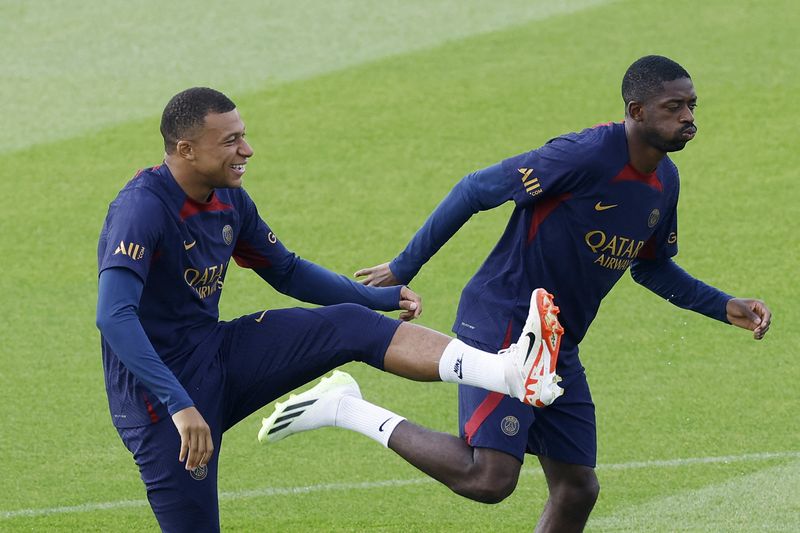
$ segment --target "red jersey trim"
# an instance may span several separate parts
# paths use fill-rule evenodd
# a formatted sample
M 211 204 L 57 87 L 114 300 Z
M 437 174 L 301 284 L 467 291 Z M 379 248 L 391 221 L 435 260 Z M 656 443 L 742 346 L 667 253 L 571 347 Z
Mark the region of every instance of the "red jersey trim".
M 152 405 L 149 401 L 147 395 L 143 393 L 143 397 L 146 407 L 148 413 L 150 417 L 151 423 L 156 423 L 160 420 Z
M 208 212 L 223 211 L 233 209 L 233 206 L 224 203 L 218 199 L 215 192 L 212 192 L 210 201 L 205 203 L 197 202 L 191 198 L 187 197 L 180 211 L 180 217 L 182 221 L 201 212 Z
M 546 218 L 562 203 L 567 200 L 572 196 L 571 193 L 565 193 L 560 195 L 546 199 L 538 203 L 534 206 L 533 213 L 527 239 L 527 244 L 530 244 L 536 236 L 539 227 Z
M 483 423 L 499 404 L 505 395 L 495 392 L 489 392 L 486 397 L 481 403 L 466 423 L 464 428 L 467 443 L 471 445 L 471 439 Z M 513 322 L 510 319 L 502 347 L 502 349 L 507 348 L 511 343 L 512 326 Z
M 613 183 L 623 181 L 639 181 L 663 193 L 663 186 L 656 173 L 654 172 L 647 174 L 642 173 L 637 170 L 629 163 L 620 171 L 621 172 L 610 181 Z

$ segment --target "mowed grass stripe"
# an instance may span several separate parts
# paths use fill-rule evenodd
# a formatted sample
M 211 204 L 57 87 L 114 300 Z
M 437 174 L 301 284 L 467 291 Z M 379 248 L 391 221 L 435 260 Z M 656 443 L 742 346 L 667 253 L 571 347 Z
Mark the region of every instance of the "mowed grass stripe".
M 258 151 L 247 186 L 265 216 L 295 252 L 343 272 L 392 258 L 460 174 L 543 142 L 550 135 L 622 116 L 617 87 L 622 70 L 638 53 L 662 52 L 686 63 L 701 90 L 700 137 L 676 157 L 682 170 L 681 253 L 677 260 L 693 274 L 738 294 L 764 297 L 778 313 L 768 340 L 756 344 L 744 333 L 670 306 L 625 279 L 607 300 L 584 344 L 584 357 L 597 403 L 601 461 L 620 463 L 629 457 L 665 457 L 797 448 L 795 430 L 798 332 L 789 325 L 800 321 L 798 287 L 787 276 L 798 262 L 791 212 L 799 189 L 793 186 L 791 132 L 796 131 L 797 111 L 791 104 L 798 71 L 779 67 L 797 55 L 784 28 L 796 27 L 797 9 L 766 17 L 753 5 L 722 12 L 709 4 L 682 2 L 658 9 L 655 4 L 615 5 L 355 68 L 254 94 L 235 95 Z M 105 206 L 135 167 L 160 160 L 156 116 L 121 127 L 0 159 L 10 179 L 1 181 L 13 200 L 0 216 L 6 270 L 0 286 L 11 305 L 0 330 L 4 339 L 2 456 L 8 484 L 0 509 L 38 508 L 110 499 L 134 501 L 144 493 L 136 470 L 108 421 L 93 316 L 96 280 L 93 252 Z M 434 484 L 411 485 L 402 490 L 337 491 L 313 501 L 285 496 L 279 517 L 286 531 L 324 530 L 440 531 L 471 530 L 530 530 L 546 497 L 541 479 L 530 477 L 504 505 L 489 507 L 471 503 Z M 227 433 L 220 486 L 226 492 L 261 486 L 308 486 L 348 479 L 400 479 L 412 475 L 407 465 L 360 436 L 313 432 L 292 445 L 257 457 L 253 438 L 260 424 L 257 415 Z M 460 289 L 499 236 L 506 217 L 498 210 L 480 214 L 428 264 L 413 285 L 426 299 L 425 325 L 448 330 Z M 606 471 L 599 515 L 684 490 L 694 490 L 767 465 L 763 462 L 679 470 Z M 369 398 L 435 429 L 456 432 L 455 391 L 445 385 L 415 384 L 354 366 Z M 114 530 L 135 523 L 156 525 L 149 510 L 141 506 L 110 513 L 75 513 L 5 522 L 0 529 Z M 234 267 L 222 306 L 226 317 L 285 303 L 255 276 Z M 277 520 L 260 499 L 225 505 L 222 527 L 250 532 L 260 520 Z M 28 201 L 16 194 L 24 185 Z
M 45 0 L 0 4 L 0 73 L 0 99 L 10 105 L 4 106 L 4 122 L 25 126 L 0 128 L 0 153 L 60 139 L 150 115 L 178 91 L 192 85 L 211 85 L 229 93 L 239 93 L 330 72 L 386 57 L 432 47 L 438 44 L 587 8 L 611 0 L 511 0 L 500 3 L 487 3 L 482 0 L 418 0 L 372 3 L 367 7 L 361 0 L 279 2 L 239 1 L 234 13 L 228 5 L 208 0 L 198 0 L 188 11 L 183 4 L 155 0 L 94 2 L 53 2 Z
M 269 487 L 240 491 L 228 491 L 220 493 L 220 500 L 239 500 L 272 496 L 304 494 L 319 492 L 363 490 L 392 487 L 391 488 L 436 482 L 433 478 L 426 478 L 396 479 L 354 483 L 331 483 L 293 487 L 277 488 Z M 701 464 L 748 462 L 782 459 L 800 458 L 800 451 L 788 451 L 784 452 L 771 452 L 735 455 L 664 460 L 642 461 L 602 465 L 598 465 L 598 470 L 624 470 L 654 468 L 684 467 Z M 79 505 L 37 509 L 22 509 L 0 513 L 2 519 L 43 516 L 58 514 L 79 513 L 134 507 L 142 507 L 148 505 L 147 500 L 124 500 L 113 502 L 90 503 Z M 541 475 L 541 470 L 537 467 L 529 467 L 522 470 L 525 475 Z M 785 466 L 775 466 L 769 472 L 785 470 Z M 800 463 L 793 464 L 791 473 L 799 467 Z M 800 494 L 796 490 L 793 494 Z
M 610 516 L 591 519 L 588 526 L 589 531 L 628 532 L 695 531 L 758 532 L 798 531 L 800 527 L 800 461 L 768 468 L 699 489 L 682 492 L 632 507 L 623 507 Z

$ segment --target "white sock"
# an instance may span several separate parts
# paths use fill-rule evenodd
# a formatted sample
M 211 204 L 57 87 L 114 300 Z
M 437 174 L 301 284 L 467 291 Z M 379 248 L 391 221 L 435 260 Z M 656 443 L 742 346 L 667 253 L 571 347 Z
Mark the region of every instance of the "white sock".
M 370 403 L 360 398 L 347 395 L 340 400 L 335 419 L 335 426 L 355 431 L 369 437 L 387 447 L 390 436 L 398 424 L 402 422 L 405 418 L 383 408 Z
M 505 376 L 505 358 L 499 355 L 483 351 L 472 347 L 457 339 L 453 339 L 446 347 L 439 361 L 439 372 L 441 381 L 475 386 L 504 394 L 509 394 Z

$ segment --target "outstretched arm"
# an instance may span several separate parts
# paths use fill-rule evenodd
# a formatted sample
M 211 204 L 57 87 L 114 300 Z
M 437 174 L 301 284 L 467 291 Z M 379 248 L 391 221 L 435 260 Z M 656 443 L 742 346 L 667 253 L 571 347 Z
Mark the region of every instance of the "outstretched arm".
M 355 277 L 365 277 L 361 281 L 364 285 L 385 287 L 410 282 L 428 260 L 477 212 L 494 208 L 511 199 L 512 193 L 501 165 L 498 164 L 465 176 L 456 185 L 431 214 L 406 247 L 392 262 L 358 270 Z
M 715 319 L 753 331 L 754 338 L 761 339 L 768 330 L 771 318 L 771 313 L 765 304 L 758 300 L 734 298 L 719 290 L 704 283 L 688 274 L 669 257 L 657 260 L 638 259 L 631 264 L 631 274 L 634 280 L 679 307 L 695 311 Z
M 399 317 L 403 320 L 412 320 L 420 315 L 422 311 L 421 297 L 406 287 L 398 286 L 382 288 L 364 286 L 344 276 L 333 272 L 311 262 L 295 257 L 291 267 L 285 270 L 269 268 L 256 268 L 255 271 L 264 279 L 279 291 L 299 300 L 320 305 L 329 305 L 341 303 L 357 303 L 373 309 L 385 311 L 404 310 Z

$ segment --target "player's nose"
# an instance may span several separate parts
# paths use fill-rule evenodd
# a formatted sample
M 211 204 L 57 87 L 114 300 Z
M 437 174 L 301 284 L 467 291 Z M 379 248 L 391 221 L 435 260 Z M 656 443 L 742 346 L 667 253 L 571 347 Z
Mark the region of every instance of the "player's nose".
M 242 139 L 242 141 L 239 147 L 239 155 L 250 158 L 254 153 L 252 148 L 246 140 Z

